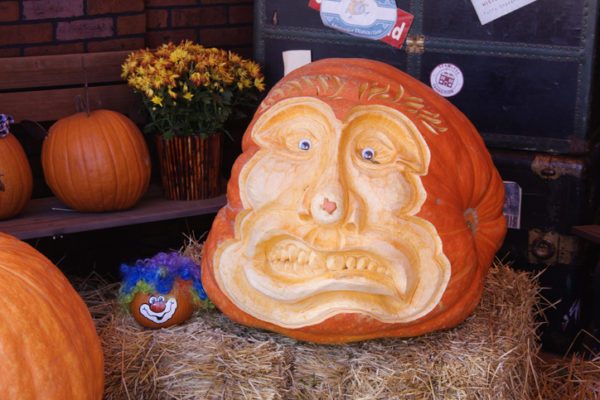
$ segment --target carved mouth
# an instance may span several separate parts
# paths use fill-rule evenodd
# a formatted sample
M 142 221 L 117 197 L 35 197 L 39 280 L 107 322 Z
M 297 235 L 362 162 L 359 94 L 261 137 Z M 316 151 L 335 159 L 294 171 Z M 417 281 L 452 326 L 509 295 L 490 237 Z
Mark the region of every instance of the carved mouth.
M 335 271 L 339 271 L 358 272 L 362 271 L 382 274 L 392 278 L 394 273 L 382 261 L 378 260 L 372 255 L 367 252 L 361 251 L 331 252 L 318 252 L 300 243 L 289 240 L 284 240 L 276 244 L 267 254 L 267 259 L 270 267 L 276 273 L 291 278 L 308 278 L 321 275 L 328 272 Z

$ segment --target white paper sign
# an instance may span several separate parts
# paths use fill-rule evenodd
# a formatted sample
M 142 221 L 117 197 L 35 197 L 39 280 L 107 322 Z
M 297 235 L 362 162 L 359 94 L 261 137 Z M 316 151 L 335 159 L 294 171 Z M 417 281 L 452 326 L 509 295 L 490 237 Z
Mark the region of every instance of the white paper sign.
M 397 16 L 397 11 L 395 0 L 322 0 L 320 11 L 321 18 L 324 25 L 347 33 L 352 35 L 375 40 L 381 39 L 389 33 L 395 25 Z
M 286 51 L 282 51 L 282 55 L 284 67 L 284 75 L 286 75 L 290 72 L 298 68 L 311 62 L 312 58 L 311 54 L 311 50 L 290 50 Z
M 508 228 L 515 229 L 520 229 L 521 208 L 522 196 L 522 189 L 518 183 L 511 181 L 504 181 L 505 191 L 505 202 L 503 208 L 503 213 L 506 217 Z
M 481 23 L 483 25 L 503 16 L 537 0 L 471 0 Z

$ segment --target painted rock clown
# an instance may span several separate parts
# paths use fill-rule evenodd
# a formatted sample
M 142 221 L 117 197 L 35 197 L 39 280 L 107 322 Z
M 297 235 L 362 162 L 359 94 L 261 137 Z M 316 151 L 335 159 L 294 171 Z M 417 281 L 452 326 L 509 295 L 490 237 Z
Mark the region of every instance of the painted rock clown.
M 479 301 L 485 276 L 507 231 L 503 213 L 504 185 L 479 134 L 463 114 L 425 85 L 387 64 L 363 59 L 325 59 L 294 70 L 275 85 L 259 107 L 243 138 L 243 151 L 234 166 L 227 190 L 228 203 L 217 215 L 203 249 L 202 283 L 209 297 L 221 311 L 239 323 L 272 330 L 300 340 L 327 343 L 345 342 L 392 336 L 407 337 L 456 326 L 471 313 Z

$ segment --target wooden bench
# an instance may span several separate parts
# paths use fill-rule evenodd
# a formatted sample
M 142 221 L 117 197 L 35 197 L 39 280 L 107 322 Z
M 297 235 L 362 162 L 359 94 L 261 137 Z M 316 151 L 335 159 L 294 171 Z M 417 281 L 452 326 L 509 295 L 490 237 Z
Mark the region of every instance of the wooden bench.
M 84 88 L 87 81 L 90 109 L 110 109 L 123 113 L 139 124 L 140 118 L 139 100 L 121 78 L 121 65 L 130 51 L 5 58 L 0 58 L 0 113 L 13 116 L 16 124 L 34 121 L 41 124 L 49 123 L 77 112 L 77 96 L 86 99 Z M 94 214 L 82 213 L 70 210 L 54 197 L 32 198 L 20 216 L 0 222 L 0 231 L 10 234 L 22 239 L 29 239 L 99 229 L 215 213 L 225 202 L 225 195 L 206 200 L 178 201 L 163 199 L 160 183 L 153 181 L 145 197 L 131 209 L 126 211 Z

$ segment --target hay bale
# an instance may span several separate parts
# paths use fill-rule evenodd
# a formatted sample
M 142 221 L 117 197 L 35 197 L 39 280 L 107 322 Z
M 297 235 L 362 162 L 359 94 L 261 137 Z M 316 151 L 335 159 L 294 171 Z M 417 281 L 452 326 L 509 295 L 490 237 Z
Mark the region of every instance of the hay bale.
M 409 339 L 380 339 L 341 345 L 322 345 L 300 342 L 275 333 L 246 327 L 232 322 L 217 310 L 198 310 L 190 320 L 181 325 L 157 330 L 145 330 L 119 309 L 116 300 L 117 287 L 110 285 L 82 296 L 89 304 L 104 346 L 106 362 L 106 399 L 392 399 L 526 399 L 536 397 L 538 384 L 534 362 L 539 346 L 536 334 L 539 290 L 531 276 L 498 263 L 490 270 L 480 304 L 471 316 L 456 328 Z
M 590 353 L 591 358 L 586 358 L 581 355 L 573 354 L 568 357 L 563 357 L 547 354 L 540 358 L 537 363 L 539 387 L 536 399 L 592 400 L 600 398 L 600 355 Z

